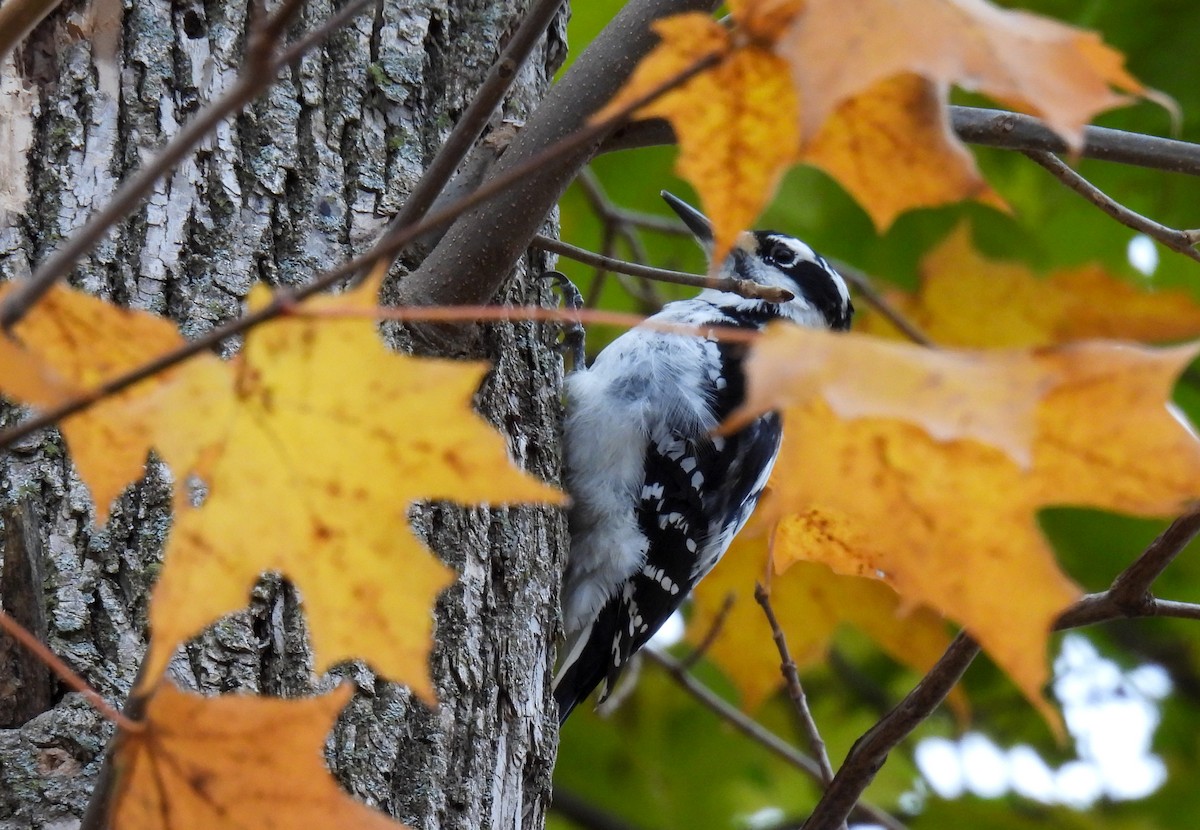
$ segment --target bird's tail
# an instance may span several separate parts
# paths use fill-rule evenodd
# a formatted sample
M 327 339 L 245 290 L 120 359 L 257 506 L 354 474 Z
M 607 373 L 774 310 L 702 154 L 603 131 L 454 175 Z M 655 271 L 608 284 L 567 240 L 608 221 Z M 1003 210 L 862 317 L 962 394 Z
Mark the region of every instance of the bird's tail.
M 590 695 L 593 690 L 608 676 L 608 665 L 610 658 L 604 645 L 612 642 L 612 636 L 593 636 L 595 627 L 604 623 L 602 618 L 592 622 L 570 638 L 566 647 L 566 654 L 553 681 L 553 692 L 558 708 L 559 726 L 563 724 L 573 709 Z

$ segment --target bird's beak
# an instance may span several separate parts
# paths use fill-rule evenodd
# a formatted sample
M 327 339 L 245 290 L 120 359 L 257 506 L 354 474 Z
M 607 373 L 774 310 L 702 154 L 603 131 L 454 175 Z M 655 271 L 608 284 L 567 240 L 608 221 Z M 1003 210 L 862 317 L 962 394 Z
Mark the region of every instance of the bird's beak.
M 698 210 L 667 191 L 661 191 L 660 195 L 676 213 L 693 234 L 706 251 L 711 252 L 713 241 L 713 233 L 710 221 Z

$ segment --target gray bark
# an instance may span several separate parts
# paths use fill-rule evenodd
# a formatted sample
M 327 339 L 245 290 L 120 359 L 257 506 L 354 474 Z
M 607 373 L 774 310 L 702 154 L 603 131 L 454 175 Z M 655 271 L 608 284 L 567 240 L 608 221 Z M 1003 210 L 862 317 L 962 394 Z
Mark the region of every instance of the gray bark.
M 290 286 L 366 247 L 398 207 L 474 91 L 526 4 L 520 0 L 384 0 L 291 70 L 263 98 L 221 128 L 88 258 L 72 277 L 73 284 L 116 302 L 170 316 L 191 336 L 233 317 L 254 281 Z M 442 703 L 431 712 L 401 687 L 376 679 L 361 665 L 343 669 L 363 687 L 332 735 L 329 754 L 349 790 L 417 828 L 541 827 L 557 739 L 547 681 L 557 619 L 555 593 L 566 528 L 559 512 L 547 509 L 468 509 L 439 504 L 414 507 L 413 523 L 435 551 L 463 574 L 437 606 L 437 645 L 430 665 Z M 94 210 L 125 174 L 174 133 L 191 112 L 230 85 L 242 60 L 248 14 L 246 1 L 126 0 L 99 0 L 90 8 L 67 0 L 0 69 L 0 155 L 0 277 L 21 278 Z M 146 478 L 126 491 L 102 529 L 57 433 L 36 435 L 0 457 L 0 500 L 5 506 L 0 605 L 41 609 L 40 637 L 108 700 L 120 703 L 132 686 L 146 642 L 147 600 L 170 523 L 169 473 L 151 459 Z M 46 691 L 10 644 L 0 644 L 0 695 L 19 702 L 0 710 L 0 828 L 73 827 L 84 810 L 112 727 L 54 680 Z M 205 693 L 244 691 L 298 696 L 316 689 L 297 594 L 277 579 L 265 579 L 245 612 L 217 624 L 178 654 L 172 668 L 178 683 Z M 513 457 L 534 474 L 557 481 L 560 365 L 549 326 L 484 326 L 471 352 L 497 362 L 479 397 L 479 409 L 508 436 Z M 561 19 L 526 66 L 496 119 L 521 122 L 541 97 L 564 50 Z M 524 305 L 553 302 L 538 261 L 522 260 L 500 289 L 503 299 Z M 308 29 L 330 13 L 329 0 L 309 0 L 295 28 Z M 11 425 L 21 413 L 6 407 L 0 422 Z

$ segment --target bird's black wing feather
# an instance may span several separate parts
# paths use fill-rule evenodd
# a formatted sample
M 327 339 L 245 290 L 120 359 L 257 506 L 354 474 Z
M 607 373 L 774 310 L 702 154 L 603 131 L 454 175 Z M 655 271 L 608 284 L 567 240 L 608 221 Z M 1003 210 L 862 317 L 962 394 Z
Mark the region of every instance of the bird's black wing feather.
M 735 434 L 715 440 L 706 434 L 686 436 L 675 430 L 660 437 L 648 447 L 638 519 L 650 545 L 645 564 L 605 606 L 584 637 L 578 654 L 560 677 L 555 689 L 560 721 L 604 679 L 610 691 L 629 657 L 643 646 L 682 602 L 696 583 L 714 566 L 757 502 L 764 482 L 763 471 L 771 465 L 780 445 L 781 427 L 778 416 L 769 412 Z M 718 418 L 724 418 L 742 397 L 740 371 L 726 370 L 727 383 L 715 397 Z

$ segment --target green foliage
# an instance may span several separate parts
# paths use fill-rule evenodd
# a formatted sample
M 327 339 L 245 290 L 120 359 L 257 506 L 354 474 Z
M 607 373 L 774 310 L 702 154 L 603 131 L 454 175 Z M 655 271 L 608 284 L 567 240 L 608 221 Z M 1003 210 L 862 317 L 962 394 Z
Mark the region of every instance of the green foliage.
M 1011 215 L 973 204 L 906 213 L 884 235 L 877 235 L 863 210 L 825 174 L 806 168 L 792 170 L 760 224 L 799 235 L 823 253 L 861 268 L 884 284 L 914 288 L 921 257 L 960 221 L 970 221 L 978 244 L 988 256 L 1023 261 L 1039 271 L 1097 261 L 1132 281 L 1154 287 L 1181 287 L 1199 296 L 1196 263 L 1159 246 L 1160 266 L 1149 279 L 1134 271 L 1126 257 L 1132 233 L 1067 189 L 1031 160 L 1011 151 L 972 148 L 988 181 L 1012 205 Z M 817 794 L 813 784 L 704 710 L 653 667 L 647 667 L 635 694 L 607 721 L 579 711 L 563 732 L 556 782 L 642 828 L 742 827 L 757 809 L 779 808 L 781 818 L 802 818 Z M 905 820 L 913 828 L 969 827 L 990 830 L 1041 827 L 1115 829 L 1192 827 L 1198 806 L 1192 785 L 1200 770 L 1200 626 L 1188 620 L 1141 620 L 1092 628 L 1087 635 L 1104 654 L 1127 668 L 1148 662 L 1164 665 L 1176 690 L 1164 704 L 1155 747 L 1169 767 L 1168 783 L 1149 798 L 1078 812 L 1019 799 L 927 799 L 919 815 Z M 1200 141 L 1200 85 L 1195 81 L 1194 38 L 1200 27 L 1200 4 L 1184 0 L 1131 3 L 1124 0 L 1033 0 L 1004 3 L 1098 30 L 1125 55 L 1132 74 L 1178 102 L 1183 118 L 1176 136 L 1168 112 L 1145 102 L 1102 116 L 1102 126 Z M 896 702 L 915 680 L 853 634 L 840 641 L 855 676 L 822 669 L 805 678 L 815 713 L 836 768 L 851 743 L 882 714 L 869 700 Z M 1068 573 L 1089 591 L 1102 590 L 1166 525 L 1073 508 L 1044 511 L 1041 522 Z M 1118 201 L 1170 227 L 1200 227 L 1200 178 L 1085 159 L 1077 166 L 1081 173 Z M 1030 743 L 1054 766 L 1074 757 L 1072 746 L 1059 745 L 1002 673 L 981 657 L 965 679 L 973 711 L 972 728 L 991 735 L 1001 747 Z M 668 217 L 657 192 L 664 188 L 690 199 L 692 191 L 672 174 L 673 148 L 653 148 L 604 156 L 592 166 L 615 205 Z M 867 798 L 891 810 L 918 778 L 910 753 L 915 741 L 894 752 Z M 591 250 L 601 249 L 601 228 L 577 185 L 562 202 L 563 239 Z M 699 250 L 686 238 L 643 233 L 651 265 L 700 272 L 704 265 Z M 1160 597 L 1196 601 L 1200 578 L 1200 550 L 1193 544 L 1156 584 Z M 615 0 L 576 4 L 570 31 L 572 52 L 576 55 L 621 4 Z M 803 747 L 786 700 L 772 700 L 757 715 L 779 734 Z M 1193 370 L 1180 385 L 1175 400 L 1194 422 L 1200 422 L 1200 376 Z M 603 308 L 640 312 L 643 308 L 610 276 L 600 295 Z M 951 735 L 960 727 L 941 713 L 922 726 L 916 736 Z M 588 294 L 593 269 L 562 260 L 560 265 Z M 612 333 L 588 331 L 593 354 Z M 659 285 L 664 300 L 688 294 L 691 290 Z M 963 95 L 961 102 L 995 106 L 992 102 Z M 708 666 L 705 673 L 718 687 L 723 683 Z

